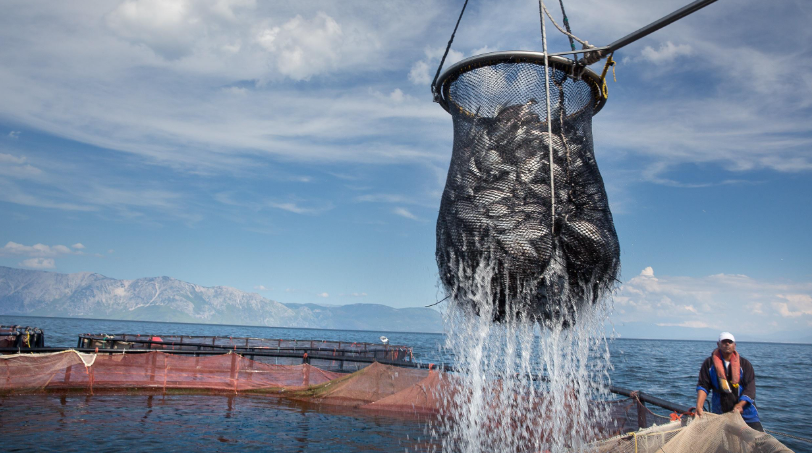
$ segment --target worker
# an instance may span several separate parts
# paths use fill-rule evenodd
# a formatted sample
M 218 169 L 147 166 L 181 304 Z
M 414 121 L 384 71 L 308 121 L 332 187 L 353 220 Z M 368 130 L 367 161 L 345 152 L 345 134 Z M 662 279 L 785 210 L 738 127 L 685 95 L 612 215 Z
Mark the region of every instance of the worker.
M 761 424 L 755 404 L 756 391 L 754 369 L 750 362 L 738 354 L 734 336 L 728 332 L 723 332 L 719 335 L 717 346 L 710 357 L 704 360 L 699 372 L 697 390 L 696 413 L 699 418 L 704 414 L 703 406 L 709 393 L 712 393 L 711 406 L 711 412 L 721 414 L 733 411 L 740 413 L 747 425 L 756 430 L 763 432 L 764 430 Z

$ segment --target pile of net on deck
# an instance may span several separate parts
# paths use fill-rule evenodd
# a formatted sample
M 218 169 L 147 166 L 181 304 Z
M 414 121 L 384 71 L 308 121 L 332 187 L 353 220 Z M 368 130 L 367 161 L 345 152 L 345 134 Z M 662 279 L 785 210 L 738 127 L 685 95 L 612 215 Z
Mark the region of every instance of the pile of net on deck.
M 596 453 L 618 452 L 623 453 L 706 453 L 726 452 L 749 453 L 775 453 L 792 451 L 772 436 L 748 427 L 739 413 L 731 412 L 723 415 L 707 413 L 700 418 L 693 419 L 685 427 L 685 422 L 677 421 L 645 429 L 597 442 L 593 446 Z

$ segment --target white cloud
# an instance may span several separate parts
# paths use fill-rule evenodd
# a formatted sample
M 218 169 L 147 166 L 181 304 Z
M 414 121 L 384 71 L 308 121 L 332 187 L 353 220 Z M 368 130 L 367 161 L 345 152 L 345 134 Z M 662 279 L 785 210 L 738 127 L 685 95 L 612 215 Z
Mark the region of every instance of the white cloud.
M 295 80 L 306 80 L 314 75 L 328 71 L 336 67 L 342 56 L 341 49 L 345 43 L 342 28 L 335 19 L 323 12 L 319 12 L 313 19 L 305 19 L 299 14 L 279 27 L 267 28 L 258 33 L 257 38 L 258 43 L 275 57 L 276 68 L 280 73 L 290 77 Z
M 54 259 L 50 258 L 30 258 L 18 263 L 19 266 L 24 267 L 36 269 L 50 269 L 55 268 L 55 263 Z
M 216 50 L 227 53 L 234 53 L 239 51 L 241 47 L 240 35 L 234 33 L 234 26 L 238 25 L 240 12 L 248 15 L 256 3 L 252 0 L 129 0 L 122 3 L 105 17 L 105 22 L 110 31 L 131 43 L 145 46 L 163 58 L 170 60 L 174 60 L 189 56 L 197 51 L 202 52 Z
M 190 54 L 196 39 L 205 33 L 205 24 L 194 11 L 192 2 L 183 0 L 130 0 L 122 3 L 106 17 L 108 27 L 121 37 L 134 43 L 144 45 L 165 58 L 173 59 L 182 57 Z
M 243 194 L 238 194 L 231 192 L 221 192 L 214 195 L 214 199 L 222 204 L 247 208 L 253 211 L 259 211 L 265 208 L 270 208 L 282 210 L 298 214 L 306 214 L 315 215 L 333 209 L 333 204 L 328 202 L 312 202 L 310 206 L 301 206 L 298 202 L 292 201 L 265 200 L 253 201 L 244 201 L 247 197 Z
M 254 286 L 255 291 L 256 290 L 263 291 L 267 291 L 270 289 L 262 285 L 256 285 L 258 286 Z
M 25 255 L 35 257 L 51 257 L 66 254 L 78 254 L 82 252 L 73 251 L 65 245 L 58 245 L 50 246 L 39 243 L 29 246 L 10 241 L 0 250 L 0 256 L 5 255 Z
M 427 85 L 432 82 L 432 77 L 429 73 L 429 67 L 427 62 L 421 60 L 413 64 L 408 75 L 408 80 L 417 85 Z
M 8 154 L 0 153 L 0 175 L 5 175 L 17 179 L 30 178 L 38 176 L 42 174 L 42 170 L 27 163 L 26 164 L 27 158 L 24 156 L 15 156 Z
M 24 164 L 26 161 L 26 157 L 22 156 L 17 157 L 9 154 L 0 153 L 0 163 L 9 164 Z
M 416 205 L 433 208 L 435 208 L 436 200 L 440 198 L 432 195 L 430 201 L 427 202 L 425 198 L 419 198 L 414 195 L 409 196 L 389 193 L 375 193 L 357 196 L 354 200 L 358 202 L 383 203 Z M 444 178 L 442 181 L 438 181 L 438 184 L 445 184 Z
M 316 208 L 305 208 L 300 206 L 295 203 L 289 202 L 268 202 L 267 205 L 273 208 L 295 213 L 298 214 L 315 214 L 323 211 L 330 208 L 324 208 L 320 209 Z
M 340 297 L 366 297 L 369 295 L 368 294 L 364 292 L 358 293 L 359 292 L 355 292 L 346 294 L 340 294 Z
M 76 243 L 71 246 L 72 248 L 81 250 L 87 248 L 81 243 Z
M 319 297 L 326 298 L 330 297 L 328 296 L 330 295 L 326 292 L 323 292 L 316 295 Z
M 675 45 L 670 40 L 660 45 L 662 46 L 657 50 L 647 45 L 641 52 L 641 57 L 645 60 L 658 65 L 668 63 L 674 60 L 680 56 L 684 56 L 691 55 L 693 52 L 690 45 L 684 44 Z
M 788 302 L 776 302 L 771 305 L 778 310 L 782 317 L 787 317 L 794 318 L 806 315 L 812 316 L 812 297 L 808 294 L 777 294 L 778 298 L 786 300 Z
M 686 322 L 676 323 L 677 324 L 671 323 L 656 323 L 657 326 L 673 326 L 695 328 L 711 328 L 715 327 L 715 326 L 702 321 L 684 321 Z
M 397 88 L 390 93 L 389 98 L 394 101 L 397 102 L 401 102 L 405 99 L 405 95 L 401 89 Z
M 413 84 L 420 85 L 427 85 L 431 83 L 436 73 L 437 68 L 443 55 L 445 48 L 435 48 L 427 47 L 424 52 L 425 59 L 415 62 L 409 71 L 408 78 Z M 451 48 L 444 63 L 444 68 L 447 68 L 464 58 L 464 54 Z
M 8 137 L 12 139 L 16 139 L 20 137 L 21 131 L 11 131 L 8 133 Z
M 659 325 L 690 327 L 711 327 L 729 330 L 751 329 L 761 331 L 768 322 L 778 322 L 775 332 L 798 330 L 799 326 L 793 323 L 812 319 L 812 282 L 802 282 L 758 280 L 745 275 L 729 274 L 718 274 L 701 277 L 669 276 L 655 276 L 652 268 L 648 267 L 639 274 L 621 285 L 616 292 L 613 303 L 617 311 L 615 321 L 630 322 L 649 322 L 653 319 L 660 320 Z
M 413 214 L 408 210 L 406 208 L 400 207 L 396 207 L 398 208 L 393 209 L 393 213 L 399 216 L 407 218 L 413 220 L 419 220 L 418 217 Z

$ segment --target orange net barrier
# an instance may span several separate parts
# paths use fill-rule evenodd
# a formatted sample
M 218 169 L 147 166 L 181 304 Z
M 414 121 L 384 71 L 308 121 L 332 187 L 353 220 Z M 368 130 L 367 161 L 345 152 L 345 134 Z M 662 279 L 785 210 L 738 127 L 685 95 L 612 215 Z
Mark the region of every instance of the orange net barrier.
M 300 390 L 331 381 L 345 375 L 339 373 L 322 370 L 308 364 L 294 365 L 276 365 L 253 361 L 236 354 L 199 357 L 174 355 L 156 351 L 147 353 L 106 355 L 84 354 L 70 350 L 51 354 L 20 354 L 0 357 L 0 393 L 12 393 L 66 389 L 85 389 L 91 392 L 95 389 L 182 389 L 222 392 Z
M 327 404 L 359 407 L 395 395 L 424 380 L 428 374 L 428 370 L 403 368 L 382 364 L 375 362 L 369 366 L 352 374 L 311 388 L 296 395 L 300 397 L 311 398 L 318 402 Z
M 256 392 L 307 400 L 321 404 L 352 407 L 391 414 L 438 415 L 448 412 L 448 405 L 459 403 L 459 396 L 465 397 L 466 390 L 454 374 L 386 365 L 376 362 L 352 374 L 327 371 L 308 364 L 278 365 L 254 361 L 235 353 L 203 356 L 179 355 L 157 351 L 119 354 L 86 354 L 69 350 L 55 353 L 0 355 L 0 394 L 76 390 L 92 393 L 97 390 L 134 392 L 141 391 L 185 391 L 229 393 Z M 610 421 L 600 430 L 606 437 L 635 428 L 630 425 L 637 420 L 635 399 L 628 399 L 610 402 L 589 402 L 593 405 L 610 404 Z M 516 420 L 505 420 L 497 416 L 494 423 L 502 427 L 516 424 Z M 543 407 L 544 395 L 540 395 L 538 403 L 531 406 Z M 545 419 L 539 416 L 539 426 Z
M 92 366 L 96 358 L 95 354 L 84 354 L 74 351 L 68 351 L 57 353 L 0 355 L 0 393 L 24 392 L 39 391 L 55 384 L 60 381 L 69 381 L 72 375 L 77 375 L 81 374 L 87 377 L 89 373 L 88 369 Z

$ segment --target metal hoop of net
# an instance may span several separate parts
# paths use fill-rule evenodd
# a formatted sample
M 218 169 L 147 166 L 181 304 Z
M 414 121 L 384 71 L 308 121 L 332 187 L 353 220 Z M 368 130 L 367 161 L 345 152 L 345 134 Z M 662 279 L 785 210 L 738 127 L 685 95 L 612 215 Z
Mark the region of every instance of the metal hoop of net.
M 515 51 L 490 53 L 463 60 L 443 72 L 435 87 L 440 96 L 439 103 L 453 116 L 454 142 L 450 167 L 438 217 L 436 256 L 443 286 L 458 302 L 466 303 L 466 280 L 482 265 L 492 268 L 492 300 L 487 314 L 498 322 L 508 316 L 528 316 L 535 319 L 564 321 L 584 302 L 594 303 L 613 286 L 619 271 L 619 246 L 603 182 L 594 157 L 591 118 L 605 104 L 600 76 L 566 58 L 548 56 L 549 70 L 544 65 L 544 53 Z M 545 78 L 549 73 L 550 115 L 548 119 Z M 484 315 L 482 306 L 470 300 L 477 313 Z

